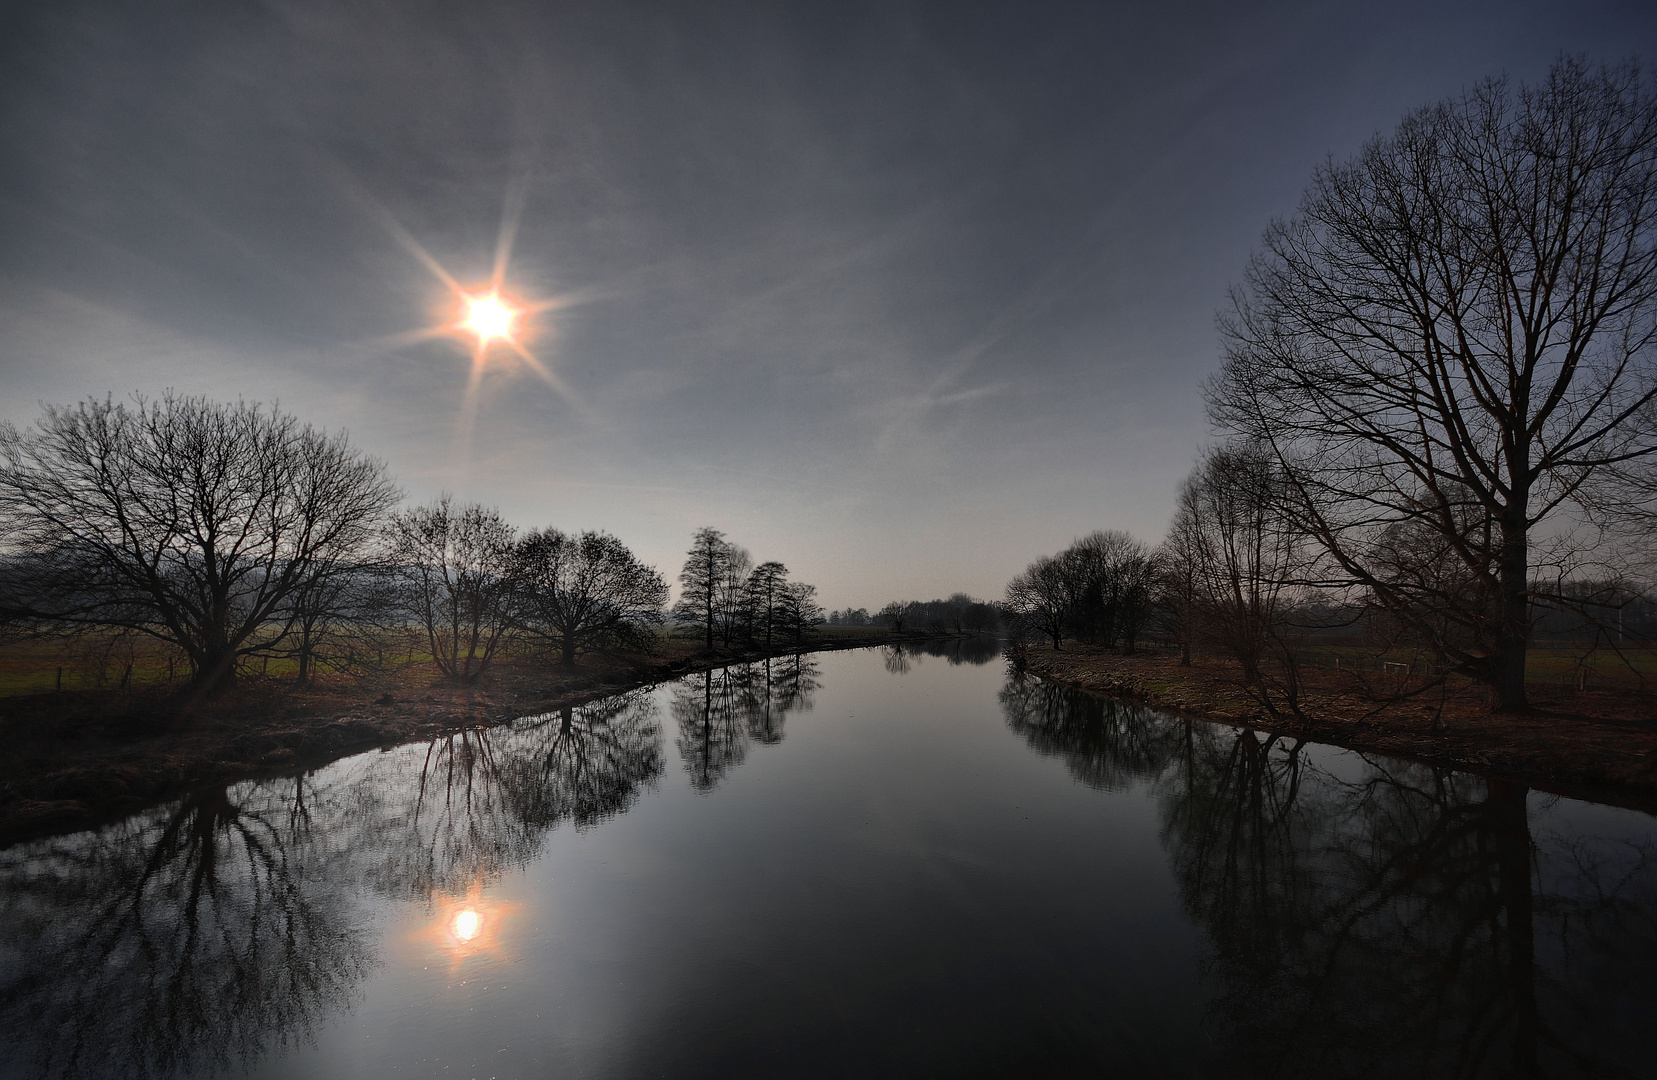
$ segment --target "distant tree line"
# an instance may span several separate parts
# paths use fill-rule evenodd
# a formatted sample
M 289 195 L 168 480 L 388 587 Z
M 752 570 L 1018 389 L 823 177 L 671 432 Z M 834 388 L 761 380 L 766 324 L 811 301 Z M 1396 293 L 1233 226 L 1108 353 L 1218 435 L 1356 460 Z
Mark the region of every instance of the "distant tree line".
M 1000 627 L 1000 613 L 994 604 L 973 597 L 963 592 L 958 592 L 945 599 L 926 601 L 891 601 L 869 619 L 869 624 L 887 626 L 899 631 L 922 630 L 959 634 L 968 633 L 996 633 Z
M 1309 636 L 1358 632 L 1426 653 L 1436 668 L 1483 683 L 1498 710 L 1525 710 L 1527 653 L 1538 632 L 1579 634 L 1619 648 L 1649 611 L 1657 512 L 1657 93 L 1635 65 L 1596 69 L 1567 57 L 1536 87 L 1489 79 L 1458 98 L 1422 109 L 1351 159 L 1318 168 L 1296 214 L 1272 224 L 1221 320 L 1225 365 L 1205 389 L 1211 419 L 1225 441 L 1204 453 L 1183 486 L 1166 544 L 1106 572 L 1077 547 L 1034 563 L 1007 588 L 1021 626 L 1059 646 L 1066 637 L 1132 636 L 1117 612 L 1155 611 L 1188 658 L 1194 646 L 1230 656 L 1269 708 L 1298 712 L 1297 646 Z
M 156 639 L 182 654 L 197 690 L 222 688 L 253 660 L 292 659 L 302 682 L 319 670 L 364 662 L 390 628 L 416 631 L 443 676 L 474 683 L 510 643 L 545 649 L 569 666 L 590 650 L 653 648 L 668 617 L 668 583 L 617 538 L 603 531 L 519 530 L 494 509 L 444 498 L 407 508 L 384 463 L 351 446 L 344 435 L 320 431 L 273 407 L 167 394 L 159 399 L 89 400 L 72 407 L 49 406 L 32 427 L 0 426 L 0 627 L 10 634 L 109 630 Z M 759 564 L 713 529 L 700 529 L 680 577 L 685 591 L 671 616 L 704 632 L 706 645 L 798 643 L 823 619 L 812 586 L 794 581 L 778 561 Z

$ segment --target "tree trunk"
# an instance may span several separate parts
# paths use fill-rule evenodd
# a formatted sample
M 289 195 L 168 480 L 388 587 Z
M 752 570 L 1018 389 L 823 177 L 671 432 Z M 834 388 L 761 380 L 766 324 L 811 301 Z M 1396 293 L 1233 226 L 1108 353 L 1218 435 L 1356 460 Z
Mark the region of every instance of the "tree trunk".
M 562 662 L 565 667 L 574 667 L 576 663 L 576 640 L 573 634 L 565 633 L 562 640 Z
M 204 650 L 198 660 L 195 677 L 193 681 L 195 690 L 204 694 L 214 694 L 227 688 L 235 682 L 235 666 L 236 654 L 233 649 L 224 648 L 210 652 Z
M 1497 711 L 1518 713 L 1529 711 L 1525 683 L 1529 625 L 1528 579 L 1528 537 L 1524 522 L 1526 511 L 1525 501 L 1516 497 L 1507 512 L 1499 558 L 1499 603 L 1494 654 L 1491 658 L 1491 683 Z

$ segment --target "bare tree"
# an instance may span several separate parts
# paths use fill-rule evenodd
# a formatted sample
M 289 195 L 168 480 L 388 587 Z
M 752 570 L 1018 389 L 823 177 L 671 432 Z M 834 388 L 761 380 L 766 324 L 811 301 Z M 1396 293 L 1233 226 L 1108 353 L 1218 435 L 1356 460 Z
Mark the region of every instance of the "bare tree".
M 384 631 L 394 615 L 397 594 L 390 579 L 389 567 L 380 561 L 369 559 L 349 562 L 332 560 L 304 585 L 293 592 L 284 607 L 285 624 L 278 640 L 288 644 L 284 652 L 298 664 L 296 682 L 308 683 L 320 667 L 343 672 L 366 660 L 360 651 L 368 646 L 383 651 Z
M 729 565 L 735 550 L 721 531 L 704 526 L 694 534 L 692 547 L 679 576 L 681 595 L 671 612 L 681 622 L 703 625 L 705 633 L 705 648 L 713 649 L 715 628 L 721 612 L 721 589 L 729 574 Z
M 669 591 L 659 572 L 644 564 L 618 539 L 604 532 L 586 532 L 573 536 L 551 528 L 529 533 L 518 544 L 513 555 L 512 577 L 517 593 L 516 615 L 519 626 L 534 636 L 557 644 L 565 666 L 574 666 L 578 651 L 617 646 L 649 649 L 654 646 Z
M 396 570 L 402 581 L 405 605 L 426 634 L 432 657 L 443 675 L 462 682 L 476 682 L 492 662 L 513 623 L 511 570 L 515 541 L 514 529 L 495 510 L 475 504 L 456 506 L 448 495 L 432 503 L 393 515 L 390 534 Z
M 785 582 L 779 591 L 776 621 L 778 629 L 790 636 L 796 645 L 803 641 L 804 635 L 823 622 L 822 610 L 815 600 L 816 591 L 815 586 L 798 582 Z
M 1303 521 L 1345 575 L 1403 621 L 1436 619 L 1446 597 L 1384 569 L 1398 529 L 1426 530 L 1481 586 L 1470 591 L 1480 607 L 1459 613 L 1470 637 L 1445 647 L 1458 668 L 1489 685 L 1500 710 L 1524 710 L 1526 660 L 1538 538 L 1568 533 L 1549 524 L 1568 517 L 1604 482 L 1647 476 L 1657 445 L 1657 342 L 1657 100 L 1634 65 L 1592 71 L 1582 60 L 1564 59 L 1541 86 L 1513 88 L 1504 80 L 1486 81 L 1459 98 L 1420 110 L 1349 162 L 1320 167 L 1294 216 L 1271 225 L 1221 326 L 1228 358 L 1207 396 L 1218 426 L 1267 446 L 1293 484 Z M 1569 549 L 1546 556 L 1568 562 Z
M 318 431 L 273 407 L 239 402 L 233 405 L 168 394 L 155 401 L 137 397 L 130 405 L 89 399 L 73 407 L 49 406 L 31 429 L 0 424 L 0 515 L 8 564 L 25 572 L 9 576 L 7 608 L 61 624 L 126 628 L 170 642 L 189 657 L 197 689 L 209 690 L 233 679 L 239 658 L 280 644 L 284 604 L 365 548 L 398 496 L 383 464 L 351 447 L 345 435 Z
M 910 618 L 913 603 L 907 602 L 893 601 L 884 606 L 875 616 L 876 620 L 889 624 L 899 633 L 903 632 Z
M 1150 617 L 1153 603 L 1153 586 L 1156 570 L 1154 554 L 1145 544 L 1122 531 L 1096 531 L 1076 541 L 1058 557 L 1069 584 L 1072 605 L 1070 619 L 1074 632 L 1084 640 L 1113 648 L 1120 637 L 1128 654 L 1133 654 L 1138 636 Z
M 745 548 L 732 544 L 727 546 L 727 551 L 715 593 L 716 615 L 724 645 L 729 646 L 736 637 L 752 637 L 751 610 L 746 606 L 747 584 L 753 564 L 752 556 Z
M 1196 635 L 1238 663 L 1245 683 L 1269 711 L 1298 714 L 1299 685 L 1295 638 L 1311 563 L 1307 540 L 1284 509 L 1291 499 L 1289 483 L 1267 449 L 1249 445 L 1233 445 L 1206 452 L 1181 489 L 1168 544 L 1175 553 L 1170 560 L 1185 580 L 1179 581 L 1186 635 Z
M 781 562 L 769 561 L 758 565 L 747 578 L 744 605 L 746 612 L 745 620 L 753 637 L 758 638 L 762 633 L 767 649 L 771 647 L 775 630 L 779 628 L 779 616 L 788 582 L 788 570 Z
M 1015 623 L 1015 630 L 1034 632 L 1049 639 L 1055 651 L 1061 648 L 1075 604 L 1075 579 L 1061 559 L 1044 555 L 1035 561 L 1008 584 L 1006 591 L 1007 608 Z

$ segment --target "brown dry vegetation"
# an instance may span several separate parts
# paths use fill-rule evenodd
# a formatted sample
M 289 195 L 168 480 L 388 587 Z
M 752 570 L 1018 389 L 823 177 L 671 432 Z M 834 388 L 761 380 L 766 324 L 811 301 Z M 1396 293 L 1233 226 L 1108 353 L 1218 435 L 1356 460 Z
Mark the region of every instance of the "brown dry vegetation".
M 1305 671 L 1302 711 L 1313 720 L 1303 723 L 1272 717 L 1246 689 L 1235 665 L 1201 657 L 1185 668 L 1172 655 L 1127 656 L 1071 643 L 1061 651 L 1032 646 L 1028 651 L 1028 671 L 1041 677 L 1112 697 L 1132 699 L 1177 714 L 1419 760 L 1431 764 L 1504 776 L 1539 789 L 1657 813 L 1657 694 L 1613 687 L 1580 690 L 1548 680 L 1531 684 L 1532 712 L 1521 715 L 1493 713 L 1487 691 L 1467 681 L 1429 688 L 1423 680 L 1336 670 Z
M 171 797 L 200 783 L 297 774 L 349 754 L 555 709 L 727 663 L 795 652 L 792 646 L 763 650 L 702 650 L 697 642 L 667 638 L 654 654 L 584 655 L 573 671 L 542 655 L 510 655 L 497 662 L 476 686 L 463 686 L 441 678 L 428 658 L 413 657 L 399 664 L 350 675 L 326 675 L 303 687 L 277 671 L 244 676 L 235 687 L 207 704 L 183 711 L 163 680 L 166 660 L 139 652 L 127 690 L 118 688 L 126 663 L 103 672 L 103 688 L 72 688 L 96 681 L 86 668 L 65 666 L 65 690 L 0 696 L 0 844 L 98 824 Z M 54 686 L 60 650 L 72 649 L 98 656 L 105 644 L 87 639 L 75 644 L 31 643 L 10 646 L 0 661 L 0 685 L 44 687 Z M 806 650 L 850 648 L 937 634 L 897 634 L 882 628 L 832 628 L 806 642 Z

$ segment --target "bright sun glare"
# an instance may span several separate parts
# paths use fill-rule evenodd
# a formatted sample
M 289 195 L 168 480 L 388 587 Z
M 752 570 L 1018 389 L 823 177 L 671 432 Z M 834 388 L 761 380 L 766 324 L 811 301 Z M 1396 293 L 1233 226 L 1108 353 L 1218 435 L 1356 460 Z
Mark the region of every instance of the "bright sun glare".
M 453 934 L 460 941 L 468 941 L 477 936 L 480 929 L 480 917 L 476 911 L 469 909 L 465 909 L 456 914 L 453 921 Z
M 518 309 L 503 301 L 497 293 L 492 292 L 485 295 L 466 296 L 467 311 L 462 326 L 477 336 L 481 346 L 494 338 L 511 340 L 514 321 L 519 313 Z

